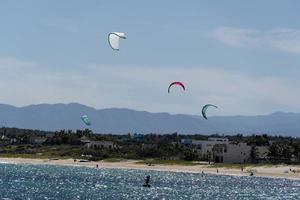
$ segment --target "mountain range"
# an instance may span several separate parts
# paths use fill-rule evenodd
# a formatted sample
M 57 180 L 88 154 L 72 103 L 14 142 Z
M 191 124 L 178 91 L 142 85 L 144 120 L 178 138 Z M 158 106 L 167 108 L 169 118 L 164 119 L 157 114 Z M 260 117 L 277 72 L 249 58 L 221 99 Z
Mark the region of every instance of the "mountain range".
M 122 134 L 131 133 L 170 133 L 177 132 L 181 134 L 235 134 L 239 133 L 244 134 L 261 134 L 265 133 L 274 135 L 293 136 L 300 136 L 300 113 L 289 113 L 277 112 L 269 115 L 249 116 L 213 116 L 206 120 L 199 116 L 192 115 L 160 113 L 153 113 L 122 108 L 97 109 L 76 103 L 70 103 L 68 104 L 45 104 L 31 105 L 23 107 L 17 107 L 5 104 L 0 104 L 0 125 L 7 127 L 11 127 L 46 130 L 53 131 L 63 129 L 72 129 L 72 130 L 89 128 L 96 133 L 118 133 Z M 86 114 L 92 122 L 92 126 L 86 126 L 81 120 L 81 116 Z

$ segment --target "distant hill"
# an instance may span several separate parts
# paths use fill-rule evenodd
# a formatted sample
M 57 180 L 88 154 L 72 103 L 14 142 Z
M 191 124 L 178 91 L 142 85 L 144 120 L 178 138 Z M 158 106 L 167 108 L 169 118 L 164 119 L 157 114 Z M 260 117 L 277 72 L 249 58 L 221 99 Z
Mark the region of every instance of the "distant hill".
M 252 116 L 225 116 L 211 117 L 207 120 L 202 119 L 200 116 L 186 115 L 181 114 L 173 115 L 166 113 L 151 113 L 149 112 L 115 108 L 98 110 L 87 106 L 75 103 L 68 104 L 45 104 L 33 105 L 22 107 L 16 107 L 4 104 L 0 104 L 0 125 L 8 127 L 12 127 L 47 130 L 72 129 L 78 129 L 89 128 L 98 133 L 126 133 L 130 132 L 145 133 L 168 133 L 177 132 L 183 134 L 212 134 L 216 133 L 223 134 L 234 134 L 238 133 L 247 134 L 258 133 L 256 134 L 266 133 L 275 135 L 294 136 L 300 136 L 300 113 L 286 113 L 278 112 L 270 115 Z M 87 114 L 92 122 L 92 126 L 86 127 L 82 122 L 80 118 L 83 114 Z

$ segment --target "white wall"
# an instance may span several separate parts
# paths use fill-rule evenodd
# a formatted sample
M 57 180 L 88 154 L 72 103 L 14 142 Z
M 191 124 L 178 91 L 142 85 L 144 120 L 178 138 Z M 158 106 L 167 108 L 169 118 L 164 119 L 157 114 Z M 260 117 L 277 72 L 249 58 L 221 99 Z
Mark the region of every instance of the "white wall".
M 228 144 L 228 141 L 224 140 L 226 141 L 209 140 L 192 140 L 192 144 L 196 146 L 197 147 L 197 151 L 199 154 L 201 159 L 202 157 L 203 159 L 207 157 L 207 153 L 210 152 L 212 157 L 213 154 L 212 153 L 213 151 L 212 150 L 215 144 Z
M 228 144 L 227 147 L 227 152 L 224 152 L 223 161 L 225 163 L 241 163 L 248 162 L 250 158 L 251 146 L 249 146 L 245 143 L 239 143 L 237 144 Z

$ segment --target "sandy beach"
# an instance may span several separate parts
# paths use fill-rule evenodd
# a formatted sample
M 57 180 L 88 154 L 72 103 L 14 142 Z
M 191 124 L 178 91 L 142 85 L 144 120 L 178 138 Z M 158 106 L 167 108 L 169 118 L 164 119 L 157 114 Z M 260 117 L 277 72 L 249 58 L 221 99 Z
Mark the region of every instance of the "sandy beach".
M 76 161 L 75 163 L 73 159 L 61 159 L 57 160 L 45 159 L 38 159 L 16 158 L 0 158 L 0 163 L 21 164 L 55 165 L 66 166 L 91 167 L 96 168 L 96 164 L 101 168 L 129 169 L 148 170 L 164 171 L 177 172 L 200 173 L 205 172 L 203 173 L 216 174 L 226 175 L 245 176 L 249 176 L 249 170 L 255 171 L 254 176 L 258 177 L 281 178 L 295 179 L 300 180 L 300 166 L 286 165 L 261 166 L 253 167 L 245 167 L 242 173 L 240 169 L 234 168 L 228 168 L 226 167 L 218 168 L 218 174 L 217 172 L 217 168 L 213 168 L 208 166 L 202 165 L 187 166 L 181 165 L 156 165 L 150 166 L 143 164 L 136 164 L 137 160 L 126 160 L 118 162 L 106 162 L 102 161 L 94 162 L 82 162 Z M 293 173 L 290 169 L 297 171 L 299 173 Z

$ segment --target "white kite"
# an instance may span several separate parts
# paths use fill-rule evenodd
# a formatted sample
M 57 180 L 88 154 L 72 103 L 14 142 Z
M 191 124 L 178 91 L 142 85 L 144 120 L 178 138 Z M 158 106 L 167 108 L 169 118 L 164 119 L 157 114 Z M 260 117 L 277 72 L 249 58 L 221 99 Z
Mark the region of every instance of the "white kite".
M 108 34 L 108 40 L 110 47 L 114 50 L 119 50 L 119 46 L 120 38 L 122 39 L 126 39 L 126 37 L 124 33 L 116 32 L 112 32 Z

